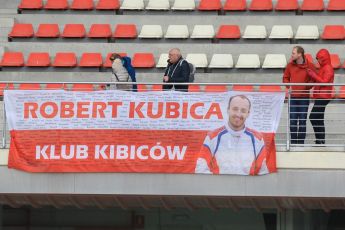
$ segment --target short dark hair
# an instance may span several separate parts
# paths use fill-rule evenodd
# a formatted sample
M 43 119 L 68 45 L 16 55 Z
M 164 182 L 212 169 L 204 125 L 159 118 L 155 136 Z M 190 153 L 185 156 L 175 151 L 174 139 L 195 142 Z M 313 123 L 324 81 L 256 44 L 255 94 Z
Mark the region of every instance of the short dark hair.
M 121 59 L 121 55 L 117 54 L 118 53 L 113 53 L 110 57 L 109 59 L 112 61 L 113 61 L 118 58 Z
M 251 108 L 251 102 L 247 96 L 243 95 L 237 95 L 230 97 L 228 104 L 228 110 L 230 107 L 231 102 L 234 98 L 239 97 L 242 99 L 244 99 L 248 101 L 249 103 L 249 111 Z

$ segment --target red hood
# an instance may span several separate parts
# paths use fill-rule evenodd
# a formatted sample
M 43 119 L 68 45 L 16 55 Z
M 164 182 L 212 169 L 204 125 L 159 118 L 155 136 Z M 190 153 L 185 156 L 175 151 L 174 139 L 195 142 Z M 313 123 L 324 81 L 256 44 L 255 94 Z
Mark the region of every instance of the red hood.
M 322 49 L 317 53 L 316 57 L 319 62 L 321 67 L 327 65 L 331 65 L 331 60 L 330 55 L 328 51 L 329 50 L 323 49 Z

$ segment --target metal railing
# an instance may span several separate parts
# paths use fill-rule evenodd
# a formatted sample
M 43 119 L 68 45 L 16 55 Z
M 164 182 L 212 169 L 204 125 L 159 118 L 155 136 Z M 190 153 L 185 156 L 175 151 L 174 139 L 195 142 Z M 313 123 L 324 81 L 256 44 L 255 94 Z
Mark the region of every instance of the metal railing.
M 291 87 L 302 86 L 307 86 L 312 87 L 316 85 L 312 83 L 307 84 L 303 83 L 291 83 L 287 84 L 281 83 L 166 83 L 163 85 L 183 85 L 200 86 L 199 92 L 215 92 L 219 91 L 214 86 L 220 86 L 219 92 L 224 90 L 224 85 L 229 90 L 241 86 L 253 86 L 253 91 L 266 92 L 277 92 L 279 88 L 265 89 L 261 86 L 279 86 L 282 92 L 286 92 L 286 97 L 278 130 L 277 131 L 275 140 L 278 151 L 316 151 L 320 150 L 325 151 L 345 151 L 345 91 L 341 90 L 343 85 L 345 89 L 345 84 L 316 84 L 319 86 L 331 86 L 334 88 L 330 92 L 333 96 L 326 108 L 324 121 L 326 129 L 325 134 L 325 143 L 315 143 L 315 133 L 310 122 L 309 115 L 316 101 L 321 101 L 326 99 L 316 99 L 317 92 L 300 90 L 292 90 Z M 4 82 L 0 81 L 0 85 L 5 84 L 3 89 L 19 89 L 18 84 L 40 84 L 40 89 L 45 89 L 44 85 L 51 84 L 59 84 L 59 89 L 69 90 L 77 90 L 84 91 L 82 87 L 73 89 L 72 85 L 85 85 L 85 90 L 105 90 L 111 88 L 112 85 L 138 85 L 139 90 L 151 91 L 162 90 L 160 87 L 163 83 L 140 82 L 136 83 L 126 82 L 40 82 L 18 82 L 20 81 Z M 294 112 L 290 108 L 298 109 L 300 105 L 295 106 L 290 103 L 298 101 L 305 100 L 305 98 L 295 98 L 295 93 L 307 93 L 309 101 L 306 123 L 305 137 L 303 141 L 299 140 L 297 141 L 292 139 L 293 134 L 290 129 L 293 125 L 291 115 L 295 115 L 301 113 L 300 111 Z M 3 102 L 2 120 L 2 148 L 7 148 L 9 145 L 9 134 L 7 129 L 4 103 Z M 211 91 L 206 88 L 213 86 Z M 144 90 L 142 86 L 147 86 Z M 92 85 L 92 88 L 86 86 Z M 314 119 L 318 121 L 323 119 Z M 296 123 L 301 122 L 300 120 Z

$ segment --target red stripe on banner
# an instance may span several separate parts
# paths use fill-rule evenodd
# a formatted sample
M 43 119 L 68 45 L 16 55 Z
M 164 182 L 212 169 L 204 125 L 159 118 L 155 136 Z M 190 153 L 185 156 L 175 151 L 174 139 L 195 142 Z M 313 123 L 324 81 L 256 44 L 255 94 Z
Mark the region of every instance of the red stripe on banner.
M 37 130 L 11 131 L 11 143 L 8 167 L 18 169 L 30 172 L 131 172 L 154 173 L 194 173 L 197 159 L 208 131 L 154 130 L 96 130 Z M 274 134 L 263 134 L 267 150 L 266 162 L 270 172 L 276 172 Z

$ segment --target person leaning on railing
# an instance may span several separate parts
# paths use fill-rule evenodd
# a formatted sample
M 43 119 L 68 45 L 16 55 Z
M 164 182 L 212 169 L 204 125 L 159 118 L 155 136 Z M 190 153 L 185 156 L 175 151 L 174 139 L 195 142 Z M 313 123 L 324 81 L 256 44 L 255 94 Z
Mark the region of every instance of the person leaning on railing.
M 302 86 L 291 86 L 290 89 L 291 94 L 289 98 L 290 102 L 289 112 L 290 122 L 290 132 L 291 144 L 304 144 L 305 139 L 306 135 L 306 124 L 308 112 L 309 102 L 309 92 L 312 87 L 308 86 L 300 85 Z M 297 46 L 293 48 L 291 56 L 291 61 L 287 66 L 284 73 L 283 80 L 284 83 L 311 83 L 312 79 L 308 74 L 306 70 L 307 68 L 311 69 L 314 68 L 313 64 L 308 62 L 304 54 L 304 50 L 301 46 Z
M 318 144 L 325 144 L 325 131 L 324 118 L 325 108 L 332 98 L 333 86 L 325 86 L 315 85 L 314 88 L 314 94 L 315 102 L 311 112 L 309 118 L 312 124 L 314 131 L 316 140 L 315 143 Z M 334 83 L 334 72 L 333 68 L 331 64 L 331 60 L 329 52 L 325 49 L 322 49 L 317 53 L 316 58 L 320 65 L 320 69 L 318 73 L 311 69 L 307 69 L 307 72 L 316 83 Z

